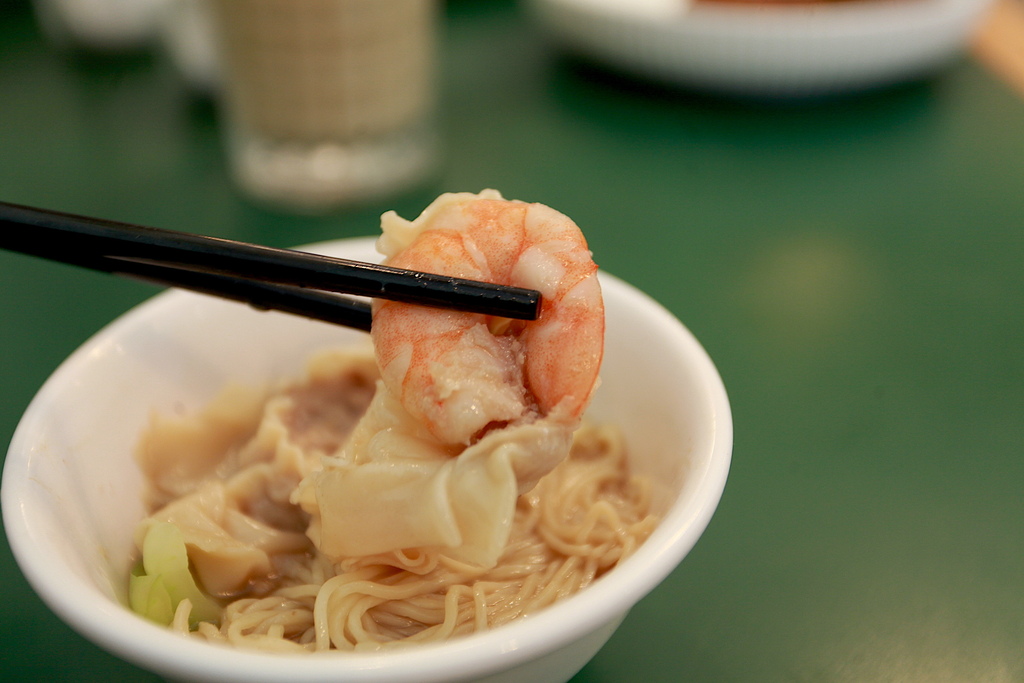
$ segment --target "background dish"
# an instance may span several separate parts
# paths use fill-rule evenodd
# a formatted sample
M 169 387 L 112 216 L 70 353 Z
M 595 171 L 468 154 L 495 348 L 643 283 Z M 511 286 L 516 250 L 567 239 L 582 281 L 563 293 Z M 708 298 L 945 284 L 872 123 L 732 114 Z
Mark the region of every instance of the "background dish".
M 228 381 L 259 382 L 298 373 L 307 356 L 316 349 L 366 339 L 358 332 L 277 313 L 258 313 L 237 304 L 178 291 L 167 292 L 139 306 L 94 336 L 57 369 L 33 400 L 16 431 L 5 463 L 2 494 L 5 526 L 12 549 L 30 583 L 53 610 L 79 632 L 123 658 L 172 679 L 232 681 L 324 681 L 328 680 L 401 681 L 503 680 L 565 681 L 587 662 L 615 630 L 628 610 L 676 567 L 702 533 L 721 497 L 731 456 L 732 430 L 728 401 L 715 368 L 697 342 L 673 316 L 637 290 L 611 276 L 602 275 L 609 321 L 605 365 L 591 415 L 623 425 L 633 453 L 632 466 L 660 483 L 657 500 L 663 521 L 637 553 L 583 592 L 533 616 L 498 629 L 441 644 L 374 653 L 319 656 L 270 655 L 223 648 L 184 638 L 131 614 L 123 605 L 134 527 L 143 514 L 138 471 L 130 453 L 152 409 L 163 412 L 199 409 Z M 315 251 L 362 260 L 375 259 L 372 238 L 316 244 Z
M 533 15 L 554 39 L 572 51 L 624 72 L 673 84 L 733 94 L 763 96 L 816 96 L 874 87 L 918 77 L 935 69 L 955 56 L 973 31 L 990 0 L 856 0 L 788 4 L 720 2 L 713 0 L 683 3 L 659 16 L 628 11 L 626 0 L 615 10 L 607 0 L 529 0 Z

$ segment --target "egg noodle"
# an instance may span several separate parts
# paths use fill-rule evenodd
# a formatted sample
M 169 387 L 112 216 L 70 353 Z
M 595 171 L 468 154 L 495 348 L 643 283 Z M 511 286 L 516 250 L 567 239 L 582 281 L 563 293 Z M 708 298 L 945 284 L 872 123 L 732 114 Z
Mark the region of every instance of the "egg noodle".
M 291 502 L 289 488 L 341 443 L 371 399 L 376 370 L 371 357 L 346 350 L 317 355 L 306 378 L 267 395 L 245 394 L 233 388 L 199 415 L 157 418 L 140 443 L 139 459 L 151 482 L 153 518 L 170 521 L 186 530 L 193 563 L 211 583 L 223 580 L 224 565 L 261 548 L 265 560 L 246 564 L 243 588 L 218 597 L 223 609 L 219 619 L 190 624 L 191 602 L 183 599 L 174 612 L 172 629 L 211 641 L 270 651 L 366 650 L 385 646 L 436 641 L 492 628 L 541 609 L 584 588 L 631 553 L 649 535 L 657 520 L 650 513 L 649 482 L 629 474 L 625 445 L 618 429 L 586 423 L 575 433 L 569 457 L 517 499 L 511 533 L 496 567 L 482 568 L 450 558 L 440 549 L 422 548 L 332 561 L 300 532 L 306 516 Z M 183 475 L 180 450 L 211 443 L 218 445 Z M 197 529 L 214 539 L 197 538 Z M 222 539 L 224 528 L 236 538 Z M 218 520 L 215 534 L 209 520 Z

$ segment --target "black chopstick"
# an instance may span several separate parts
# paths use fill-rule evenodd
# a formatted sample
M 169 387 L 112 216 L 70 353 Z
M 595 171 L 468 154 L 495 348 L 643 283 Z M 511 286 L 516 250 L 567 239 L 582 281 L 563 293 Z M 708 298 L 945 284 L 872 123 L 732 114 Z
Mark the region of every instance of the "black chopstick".
M 370 332 L 372 319 L 371 308 L 368 302 L 323 291 L 244 279 L 212 273 L 184 270 L 152 264 L 101 258 L 96 260 L 83 259 L 75 264 L 92 269 L 142 280 L 159 285 L 180 288 L 241 302 L 261 310 L 275 310 Z
M 247 302 L 259 308 L 273 308 L 323 320 L 332 317 L 331 304 L 341 299 L 325 292 L 338 292 L 519 319 L 536 319 L 541 299 L 537 291 L 419 272 L 289 250 L 81 216 L 0 202 L 0 248 L 107 272 L 121 274 Z M 363 311 L 366 307 L 360 302 L 342 301 L 340 307 Z M 337 322 L 366 329 L 362 321 Z

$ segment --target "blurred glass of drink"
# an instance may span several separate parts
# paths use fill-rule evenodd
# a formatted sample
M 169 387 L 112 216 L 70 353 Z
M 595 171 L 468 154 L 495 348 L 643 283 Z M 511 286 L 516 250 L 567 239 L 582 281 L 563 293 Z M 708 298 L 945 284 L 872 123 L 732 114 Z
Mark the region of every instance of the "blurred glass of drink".
M 345 204 L 386 196 L 419 183 L 435 163 L 437 142 L 434 128 L 437 8 L 435 0 L 211 0 L 212 20 L 222 71 L 222 116 L 232 173 L 242 189 L 255 198 L 298 210 L 324 210 Z

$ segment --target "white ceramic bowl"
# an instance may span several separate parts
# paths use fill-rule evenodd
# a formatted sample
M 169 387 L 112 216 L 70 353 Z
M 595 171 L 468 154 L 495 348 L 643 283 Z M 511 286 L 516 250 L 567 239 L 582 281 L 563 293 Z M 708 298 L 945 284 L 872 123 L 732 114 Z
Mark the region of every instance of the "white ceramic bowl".
M 124 606 L 133 528 L 142 515 L 141 479 L 132 456 L 133 446 L 152 410 L 199 409 L 229 380 L 253 381 L 298 374 L 311 351 L 358 338 L 359 332 L 276 313 L 259 313 L 241 305 L 179 291 L 163 293 L 121 317 L 90 339 L 57 369 L 30 404 L 12 439 L 3 473 L 2 500 L 7 536 L 19 564 L 37 593 L 65 621 L 89 639 L 126 660 L 171 679 L 250 682 L 269 681 L 565 681 L 584 665 L 608 639 L 631 607 L 676 568 L 704 530 L 723 492 L 731 457 L 732 429 L 730 409 L 720 377 L 704 350 L 679 321 L 647 296 L 612 276 L 602 275 L 609 321 L 603 381 L 590 411 L 598 419 L 621 423 L 631 446 L 633 467 L 657 481 L 661 524 L 633 556 L 576 596 L 521 621 L 439 645 L 402 649 L 382 654 L 273 655 L 226 648 L 179 636 L 137 617 Z M 311 250 L 362 260 L 376 260 L 372 238 L 317 244 Z
M 647 0 L 642 12 L 632 10 L 631 0 L 529 0 L 531 9 L 541 25 L 566 48 L 624 72 L 677 85 L 737 95 L 796 97 L 825 95 L 870 88 L 919 77 L 944 65 L 962 49 L 991 0 L 848 0 L 782 4 L 675 0 L 658 0 L 659 12 L 653 10 L 654 0 Z

